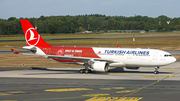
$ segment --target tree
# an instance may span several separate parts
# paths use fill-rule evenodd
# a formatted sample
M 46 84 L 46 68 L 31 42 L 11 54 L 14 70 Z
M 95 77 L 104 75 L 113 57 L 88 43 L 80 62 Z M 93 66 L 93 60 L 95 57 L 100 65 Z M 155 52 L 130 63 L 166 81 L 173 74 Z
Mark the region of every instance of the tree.
M 112 30 L 150 30 L 165 31 L 180 30 L 180 17 L 178 18 L 170 18 L 164 15 L 158 16 L 157 18 L 153 18 L 151 17 L 138 15 L 134 17 L 114 16 L 107 16 L 99 14 L 91 14 L 89 15 L 85 14 L 87 15 L 83 15 L 69 16 L 71 15 L 63 16 L 51 16 L 47 17 L 43 16 L 43 15 L 38 18 L 28 18 L 30 22 L 31 22 L 33 26 L 36 24 L 38 25 L 38 32 L 43 33 L 52 33 L 50 34 L 59 33 L 73 33 L 81 31 L 87 30 L 91 31 L 96 30 L 100 31 L 101 29 Z M 20 21 L 16 18 L 15 17 L 11 17 L 6 20 L 0 19 L 0 34 L 6 35 L 15 34 L 23 34 Z M 170 21 L 169 25 L 166 21 Z M 159 25 L 159 20 L 161 23 L 161 25 Z
M 16 17 L 12 17 L 8 18 L 8 21 L 11 21 L 16 20 Z
M 100 29 L 100 28 L 98 27 L 97 29 L 99 33 Z
M 104 31 L 107 32 L 107 29 L 105 27 Z
M 82 32 L 86 30 L 84 28 L 80 26 L 78 30 L 78 32 Z

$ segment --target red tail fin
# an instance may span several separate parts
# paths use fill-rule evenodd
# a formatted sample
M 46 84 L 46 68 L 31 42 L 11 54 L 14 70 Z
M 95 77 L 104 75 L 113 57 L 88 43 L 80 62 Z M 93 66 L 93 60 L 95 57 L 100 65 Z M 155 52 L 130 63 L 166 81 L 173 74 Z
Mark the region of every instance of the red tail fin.
M 31 24 L 27 19 L 21 19 L 21 21 L 20 19 L 23 30 L 27 45 L 30 46 L 45 47 L 52 47 L 52 46 L 46 43 L 41 37 L 37 31 Z

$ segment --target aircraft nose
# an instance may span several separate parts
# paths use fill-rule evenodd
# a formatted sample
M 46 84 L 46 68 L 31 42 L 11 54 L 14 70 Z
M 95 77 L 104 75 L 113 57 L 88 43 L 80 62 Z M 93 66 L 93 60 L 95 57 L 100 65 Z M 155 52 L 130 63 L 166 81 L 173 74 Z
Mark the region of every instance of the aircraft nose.
M 176 60 L 176 58 L 174 57 L 172 57 L 172 62 L 175 62 Z
M 176 61 L 176 58 L 172 56 L 173 57 L 169 58 L 169 62 L 172 63 Z
M 168 63 L 166 64 L 170 64 L 176 61 L 176 58 L 172 56 L 173 57 L 169 57 L 166 62 Z

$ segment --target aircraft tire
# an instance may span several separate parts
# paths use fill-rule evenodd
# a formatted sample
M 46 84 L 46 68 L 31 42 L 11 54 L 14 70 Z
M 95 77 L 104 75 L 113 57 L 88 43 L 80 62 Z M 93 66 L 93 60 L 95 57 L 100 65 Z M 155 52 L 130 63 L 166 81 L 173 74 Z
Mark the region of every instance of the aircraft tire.
M 159 74 L 159 71 L 154 71 L 154 74 Z
M 84 69 L 80 69 L 79 72 L 80 73 L 85 73 L 85 70 Z
M 86 73 L 87 74 L 93 72 L 89 69 L 81 69 L 80 68 L 79 73 L 83 74 L 81 73 Z
M 84 70 L 87 75 L 89 72 L 89 71 L 90 70 L 86 69 Z

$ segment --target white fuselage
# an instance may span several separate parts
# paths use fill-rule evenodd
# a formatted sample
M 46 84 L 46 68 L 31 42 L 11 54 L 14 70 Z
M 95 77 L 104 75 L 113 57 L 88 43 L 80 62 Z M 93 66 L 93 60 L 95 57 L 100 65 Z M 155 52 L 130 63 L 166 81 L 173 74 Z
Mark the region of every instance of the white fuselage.
M 164 51 L 153 49 L 146 49 L 124 48 L 93 48 L 93 49 L 97 55 L 103 59 L 111 59 L 117 62 L 115 63 L 110 64 L 110 66 L 123 66 L 130 67 L 143 66 L 148 67 L 157 66 L 161 66 L 169 64 L 174 62 L 177 60 L 169 53 Z

